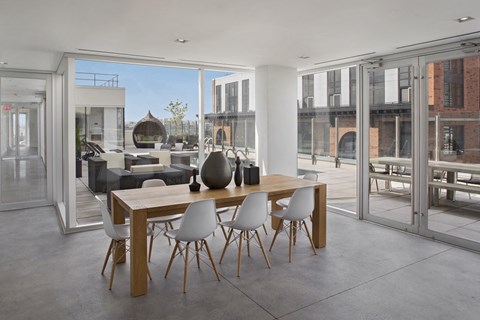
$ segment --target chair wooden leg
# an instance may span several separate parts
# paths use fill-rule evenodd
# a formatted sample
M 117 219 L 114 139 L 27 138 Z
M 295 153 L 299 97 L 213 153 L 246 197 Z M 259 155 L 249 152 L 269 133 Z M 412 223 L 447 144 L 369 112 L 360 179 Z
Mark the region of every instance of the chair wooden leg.
M 298 222 L 296 221 L 294 221 L 293 224 L 293 243 L 294 247 L 296 245 L 297 233 Z
M 312 239 L 310 233 L 306 224 L 305 221 L 302 221 L 304 225 L 307 235 L 308 239 L 309 239 L 310 243 L 315 255 L 317 255 L 317 253 Z
M 280 220 L 278 223 L 276 231 L 274 235 L 274 238 L 272 240 L 271 247 L 270 245 L 269 251 L 271 251 L 274 243 L 278 235 L 283 227 L 283 221 L 285 220 L 281 219 Z
M 262 226 L 264 231 L 267 236 L 268 234 L 267 229 L 264 223 Z
M 169 230 L 169 224 L 171 228 L 170 230 L 174 230 L 173 229 L 171 222 L 167 223 L 165 223 L 165 232 L 168 232 Z M 171 239 L 167 237 L 169 243 L 169 247 L 171 244 Z
M 257 237 L 258 242 L 264 257 L 267 264 L 268 268 L 271 268 L 271 266 L 267 255 L 266 254 L 263 244 L 261 240 L 257 231 L 255 229 L 255 233 Z
M 187 291 L 188 282 L 187 284 L 188 277 L 188 264 L 189 246 L 190 242 L 187 242 L 186 246 L 185 247 L 185 258 L 184 256 L 185 261 L 184 270 L 184 285 L 183 292 L 186 293 Z
M 225 239 L 227 239 L 227 234 L 223 225 L 220 225 L 221 229 Z M 218 221 L 221 222 L 222 222 L 222 220 L 219 214 L 217 214 Z
M 248 257 L 250 257 L 250 233 L 249 231 L 245 231 L 244 234 L 246 237 L 247 245 L 247 249 Z
M 200 259 L 199 252 L 198 241 L 195 241 L 195 247 L 196 255 L 197 265 L 199 269 L 200 267 Z
M 113 249 L 113 259 L 111 273 L 110 277 L 109 290 L 113 289 L 112 288 L 114 276 L 116 263 L 115 257 L 118 247 L 118 241 L 114 240 Z
M 222 263 L 224 256 L 224 255 L 226 252 L 228 245 L 229 247 L 231 237 L 233 233 L 233 229 L 230 229 L 225 245 L 223 250 L 221 256 L 219 263 L 220 264 Z
M 147 264 L 147 274 L 150 280 L 152 280 L 151 274 L 149 269 Z
M 231 220 L 235 220 L 236 215 L 239 208 L 238 204 L 235 209 L 234 213 Z
M 289 262 L 291 262 L 292 252 L 292 248 L 293 232 L 293 223 L 294 222 L 290 221 L 289 230 Z
M 148 258 L 148 262 L 150 262 L 151 258 L 152 250 L 153 246 L 154 236 L 155 223 L 152 223 L 152 229 L 151 233 L 152 231 L 150 238 L 149 253 Z
M 241 276 L 240 275 L 241 256 L 242 246 L 242 241 L 244 233 L 244 231 L 241 231 L 239 238 L 238 254 L 237 269 L 237 277 Z
M 111 254 L 113 244 L 114 240 L 112 239 L 109 246 L 104 262 L 103 267 L 101 273 L 103 276 L 104 272 L 104 271 L 108 262 L 108 260 Z
M 167 278 L 169 272 L 174 258 L 176 253 L 177 249 L 179 250 L 179 241 L 176 241 L 175 247 L 174 248 L 170 259 L 167 268 L 166 272 L 164 277 Z
M 220 281 L 220 279 L 218 271 L 216 265 L 214 261 L 209 247 L 205 239 L 203 239 L 203 242 L 210 260 L 215 273 L 218 281 Z
M 377 191 L 377 194 L 379 192 L 378 181 L 379 180 L 375 179 Z

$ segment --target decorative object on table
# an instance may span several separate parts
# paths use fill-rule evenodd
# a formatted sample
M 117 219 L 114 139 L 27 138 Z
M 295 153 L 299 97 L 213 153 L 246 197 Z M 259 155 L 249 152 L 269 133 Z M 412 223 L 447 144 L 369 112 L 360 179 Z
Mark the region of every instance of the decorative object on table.
M 196 180 L 197 170 L 195 169 L 193 169 L 192 172 L 193 181 L 189 186 L 191 192 L 198 192 L 200 189 L 200 185 Z
M 241 165 L 241 161 L 239 157 L 237 155 L 235 163 L 236 165 L 234 176 L 234 181 L 236 186 L 240 186 L 242 183 L 242 178 Z
M 248 185 L 252 185 L 259 184 L 259 167 L 251 165 L 249 166 L 251 167 L 244 167 L 244 183 Z
M 208 188 L 213 189 L 220 189 L 226 187 L 230 182 L 232 178 L 232 169 L 225 155 L 220 150 L 215 152 L 211 152 L 205 161 L 202 167 L 200 175 L 203 182 Z

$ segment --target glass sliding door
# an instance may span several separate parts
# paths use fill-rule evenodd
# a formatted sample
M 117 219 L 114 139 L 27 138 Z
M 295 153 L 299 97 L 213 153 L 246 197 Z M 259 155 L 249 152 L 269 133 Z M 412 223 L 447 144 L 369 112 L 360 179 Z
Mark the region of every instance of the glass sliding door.
M 428 185 L 423 191 L 428 194 L 426 209 L 428 214 L 424 216 L 425 234 L 431 236 L 460 245 L 478 249 L 480 241 L 480 85 L 480 55 L 465 57 L 434 57 L 428 58 L 425 69 L 427 85 L 426 106 L 428 114 L 423 124 L 427 127 L 428 147 L 425 156 L 428 160 Z
M 368 101 L 368 116 L 369 120 L 368 137 L 368 144 L 369 190 L 368 197 L 369 209 L 365 218 L 384 224 L 411 231 L 418 229 L 418 225 L 415 221 L 414 216 L 412 190 L 414 167 L 412 161 L 413 150 L 414 98 L 414 67 L 411 61 L 382 64 L 382 67 L 369 69 L 367 88 L 364 92 Z

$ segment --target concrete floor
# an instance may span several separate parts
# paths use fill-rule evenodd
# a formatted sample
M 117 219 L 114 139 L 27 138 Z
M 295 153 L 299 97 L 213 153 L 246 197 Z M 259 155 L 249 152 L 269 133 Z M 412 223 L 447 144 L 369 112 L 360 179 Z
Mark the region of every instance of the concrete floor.
M 149 285 L 149 295 L 132 299 L 129 292 L 129 263 L 118 266 L 112 291 L 108 291 L 108 276 L 101 276 L 100 271 L 109 240 L 102 230 L 63 235 L 60 231 L 54 207 L 38 208 L 0 213 L 0 313 L 2 319 L 259 319 L 479 319 L 480 308 L 480 255 L 437 242 L 336 214 L 328 214 L 328 245 L 314 256 L 305 238 L 300 236 L 294 250 L 292 263 L 288 263 L 287 237 L 282 235 L 269 255 L 273 268 L 268 270 L 258 248 L 252 248 L 252 258 L 243 257 L 241 278 L 236 277 L 236 250 L 232 247 L 219 267 L 222 277 L 220 282 L 216 281 L 213 273 L 206 263 L 198 270 L 194 262 L 190 263 L 189 290 L 188 294 L 182 294 L 183 266 L 180 260 L 175 261 L 168 279 L 163 277 L 168 259 L 172 249 L 164 238 L 156 242 L 152 261 L 149 265 L 153 278 Z M 214 257 L 218 260 L 225 240 L 219 229 L 214 237 L 209 238 Z M 272 232 L 267 236 L 260 230 L 266 245 L 270 244 Z

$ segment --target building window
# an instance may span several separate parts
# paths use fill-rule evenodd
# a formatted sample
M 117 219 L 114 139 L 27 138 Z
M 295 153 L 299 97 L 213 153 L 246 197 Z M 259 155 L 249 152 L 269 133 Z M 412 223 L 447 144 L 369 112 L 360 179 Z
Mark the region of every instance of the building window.
M 463 72 L 464 67 L 463 64 L 463 59 L 457 59 L 455 60 L 449 60 L 444 62 L 444 107 L 455 108 L 463 108 L 464 81 Z
M 355 67 L 351 67 L 350 69 L 349 67 L 350 85 L 350 106 L 356 106 L 356 69 Z
M 247 112 L 249 108 L 249 79 L 244 79 L 246 80 L 242 80 L 242 110 L 243 112 Z
M 341 98 L 341 69 L 336 69 L 338 70 L 328 71 L 327 74 L 327 93 L 329 98 L 328 101 L 328 106 L 333 107 L 340 106 Z
M 215 107 L 215 111 L 216 113 L 220 113 L 221 111 L 221 85 L 217 85 L 215 88 L 215 94 L 216 98 Z
M 444 144 L 443 151 L 445 155 L 450 155 L 454 154 L 458 155 L 463 154 L 464 148 L 464 126 L 444 126 L 443 128 L 444 140 Z
M 383 70 L 378 70 L 376 71 L 372 71 L 372 76 L 368 77 L 370 78 L 370 101 L 374 105 L 381 105 L 385 104 L 385 71 Z
M 302 76 L 302 108 L 313 108 L 314 106 L 314 76 L 315 75 L 312 74 L 308 75 Z
M 407 66 L 408 67 L 404 67 L 398 68 L 398 73 L 399 93 L 399 102 L 402 103 L 410 103 L 411 99 L 411 67 Z
M 226 111 L 230 111 L 237 112 L 238 110 L 238 82 L 233 82 L 231 83 L 227 83 L 225 86 L 225 95 Z

